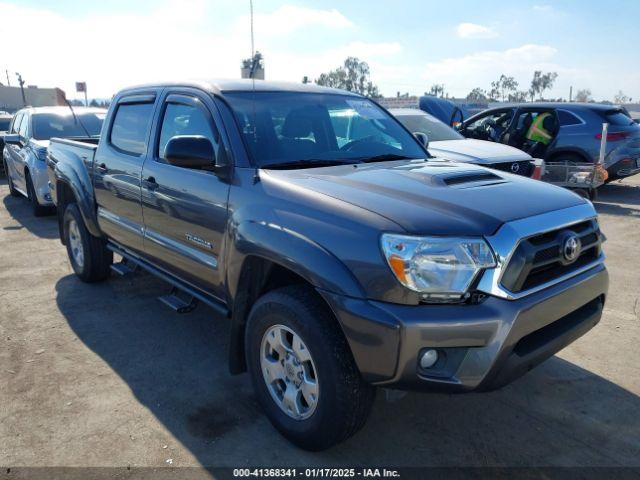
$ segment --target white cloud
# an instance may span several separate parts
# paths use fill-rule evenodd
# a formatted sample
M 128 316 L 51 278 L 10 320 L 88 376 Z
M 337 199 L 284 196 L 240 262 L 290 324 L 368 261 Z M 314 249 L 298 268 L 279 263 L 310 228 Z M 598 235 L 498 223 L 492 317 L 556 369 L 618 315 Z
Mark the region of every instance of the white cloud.
M 554 7 L 551 5 L 544 4 L 540 5 L 535 5 L 533 6 L 533 10 L 538 12 L 549 13 L 553 11 L 554 11 Z
M 528 44 L 519 47 L 500 51 L 485 51 L 459 57 L 449 58 L 427 64 L 422 76 L 429 83 L 444 83 L 448 92 L 457 96 L 464 96 L 474 87 L 488 88 L 491 82 L 495 80 L 502 74 L 513 76 L 520 84 L 521 89 L 527 89 L 534 71 L 538 70 L 559 72 L 560 78 L 575 74 L 575 71 L 561 66 L 554 62 L 554 58 L 557 54 L 557 49 L 547 45 Z
M 238 78 L 241 59 L 250 55 L 248 20 L 223 0 L 170 0 L 144 14 L 90 14 L 83 16 L 66 16 L 47 9 L 26 7 L 0 2 L 0 18 L 12 20 L 3 24 L 3 38 L 20 38 L 20 48 L 3 49 L 0 68 L 20 72 L 28 83 L 46 87 L 57 86 L 66 91 L 69 98 L 75 98 L 74 81 L 87 81 L 89 97 L 109 97 L 125 86 L 145 82 L 191 78 Z M 256 48 L 265 53 L 267 78 L 297 81 L 304 75 L 317 75 L 324 69 L 333 68 L 343 61 L 348 53 L 365 56 L 375 56 L 398 50 L 398 44 L 354 42 L 339 48 L 328 48 L 312 55 L 306 52 L 295 54 L 296 50 L 280 44 L 293 41 L 313 27 L 315 35 L 332 35 L 328 32 L 353 28 L 353 23 L 336 9 L 325 10 L 284 5 L 270 12 L 256 14 Z M 37 35 L 24 35 L 24 24 Z
M 481 39 L 494 38 L 498 36 L 497 32 L 495 32 L 492 28 L 485 26 L 473 23 L 465 22 L 466 23 L 461 23 L 457 26 L 456 30 L 458 37 L 466 39 Z
M 336 9 L 324 10 L 288 5 L 283 5 L 272 12 L 266 13 L 255 13 L 254 18 L 255 35 L 258 40 L 263 36 L 271 37 L 284 36 L 309 27 L 320 27 L 333 30 L 345 29 L 355 26 L 352 22 Z M 250 18 L 247 14 L 237 18 L 235 31 L 242 34 L 248 34 L 250 22 Z

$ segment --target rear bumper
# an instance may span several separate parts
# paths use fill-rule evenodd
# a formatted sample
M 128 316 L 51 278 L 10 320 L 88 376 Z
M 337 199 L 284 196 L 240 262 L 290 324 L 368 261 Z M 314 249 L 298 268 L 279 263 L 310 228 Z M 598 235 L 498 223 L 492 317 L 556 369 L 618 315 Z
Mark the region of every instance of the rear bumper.
M 359 368 L 366 380 L 377 385 L 403 389 L 459 391 L 486 390 L 497 388 L 515 379 L 577 339 L 599 322 L 608 286 L 608 275 L 605 266 L 600 264 L 592 269 L 554 286 L 516 300 L 508 300 L 490 296 L 482 303 L 474 305 L 434 305 L 408 306 L 348 298 L 322 291 L 323 295 L 340 321 Z M 425 349 L 436 349 L 439 353 L 437 364 L 425 371 L 418 366 L 419 353 Z

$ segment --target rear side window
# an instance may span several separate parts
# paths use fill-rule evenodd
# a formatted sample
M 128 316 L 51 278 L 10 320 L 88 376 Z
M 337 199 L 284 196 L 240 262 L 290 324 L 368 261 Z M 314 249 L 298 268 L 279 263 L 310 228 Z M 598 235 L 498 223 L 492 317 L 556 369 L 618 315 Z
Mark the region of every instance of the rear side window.
M 135 104 L 122 104 L 117 107 L 110 134 L 110 141 L 112 145 L 118 149 L 130 154 L 137 155 L 142 155 L 146 150 L 147 140 L 149 128 L 153 112 L 153 103 L 137 103 Z
M 620 110 L 609 110 L 604 113 L 607 123 L 618 126 L 628 126 L 634 123 L 632 119 L 626 114 Z
M 10 118 L 3 118 L 1 119 L 0 120 L 0 131 L 7 131 L 9 128 L 10 122 Z
M 565 110 L 558 110 L 557 113 L 559 121 L 561 126 L 577 125 L 583 123 L 577 116 Z

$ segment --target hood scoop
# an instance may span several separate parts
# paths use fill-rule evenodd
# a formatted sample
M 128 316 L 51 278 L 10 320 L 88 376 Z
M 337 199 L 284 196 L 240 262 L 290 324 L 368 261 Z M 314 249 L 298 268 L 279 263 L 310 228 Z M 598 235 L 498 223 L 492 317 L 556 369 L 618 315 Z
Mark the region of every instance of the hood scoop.
M 458 185 L 469 183 L 473 183 L 482 182 L 486 184 L 487 182 L 494 183 L 503 183 L 505 182 L 504 178 L 489 172 L 472 172 L 468 173 L 451 175 L 441 178 L 444 183 L 449 186 Z

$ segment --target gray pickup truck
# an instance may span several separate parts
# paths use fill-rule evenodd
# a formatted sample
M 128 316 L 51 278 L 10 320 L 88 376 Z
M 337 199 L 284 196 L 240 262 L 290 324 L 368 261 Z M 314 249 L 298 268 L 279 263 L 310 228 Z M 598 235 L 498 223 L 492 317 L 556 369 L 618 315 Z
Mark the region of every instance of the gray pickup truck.
M 314 86 L 257 81 L 149 85 L 127 89 L 115 95 L 98 141 L 51 140 L 47 162 L 52 195 L 57 207 L 61 240 L 66 245 L 72 267 L 82 281 L 93 282 L 141 268 L 167 281 L 174 289 L 161 299 L 177 312 L 188 312 L 200 301 L 230 318 L 229 361 L 231 373 L 249 372 L 260 404 L 276 428 L 291 441 L 306 449 L 321 450 L 344 440 L 361 428 L 370 412 L 376 387 L 421 390 L 469 391 L 494 389 L 517 378 L 588 331 L 600 320 L 608 285 L 596 212 L 590 203 L 569 191 L 516 175 L 430 157 L 419 141 L 384 109 L 371 100 L 348 92 Z M 345 115 L 361 117 L 357 129 L 344 138 L 339 127 Z M 124 260 L 113 264 L 114 252 Z

